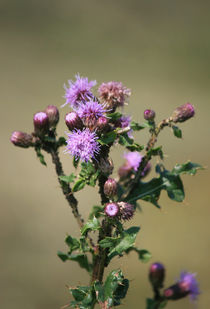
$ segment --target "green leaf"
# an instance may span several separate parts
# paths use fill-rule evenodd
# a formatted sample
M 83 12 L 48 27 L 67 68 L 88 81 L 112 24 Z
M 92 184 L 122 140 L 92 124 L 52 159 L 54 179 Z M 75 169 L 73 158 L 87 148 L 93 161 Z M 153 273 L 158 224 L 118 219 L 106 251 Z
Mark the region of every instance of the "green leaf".
M 85 235 L 89 230 L 94 231 L 99 230 L 101 226 L 100 227 L 100 223 L 98 219 L 94 216 L 93 219 L 87 221 L 85 225 L 82 227 L 81 232 L 82 235 Z
M 113 121 L 115 121 L 122 117 L 122 113 L 116 112 L 112 113 L 107 114 L 107 117 Z
M 104 294 L 105 300 L 111 299 L 109 300 L 112 301 L 113 295 L 116 290 L 117 289 L 119 284 L 121 284 L 124 278 L 121 270 L 114 270 L 112 271 L 111 271 L 109 275 L 108 275 L 106 280 L 104 284 Z
M 64 137 L 60 137 L 57 142 L 57 147 L 59 147 L 63 146 L 67 144 L 66 139 Z
M 157 309 L 155 308 L 161 309 L 165 308 L 166 304 L 167 304 L 167 300 L 165 300 L 160 303 L 159 301 L 154 301 L 156 300 L 150 299 L 148 298 L 146 302 L 146 309 Z
M 172 126 L 173 132 L 175 137 L 176 136 L 178 138 L 182 138 L 182 133 L 181 129 L 180 129 L 176 126 Z
M 91 162 L 83 162 L 81 165 L 82 168 L 79 175 L 80 179 L 83 179 L 87 185 L 89 185 L 93 187 L 96 185 L 96 182 L 98 178 L 100 172 L 97 170 Z
M 112 248 L 119 242 L 120 238 L 118 237 L 119 238 L 110 237 L 106 237 L 99 242 L 100 247 L 105 248 Z
M 130 126 L 132 130 L 137 131 L 139 131 L 145 128 L 153 128 L 153 125 L 152 124 L 148 122 L 143 122 L 145 123 L 140 124 L 136 122 L 132 121 Z
M 190 162 L 189 160 L 188 162 L 187 162 L 183 164 L 176 164 L 172 171 L 173 174 L 176 175 L 187 174 L 191 175 L 195 175 L 198 169 L 199 170 L 203 170 L 204 168 L 199 164 Z
M 134 141 L 132 140 L 134 139 L 129 138 L 128 134 L 126 133 L 121 133 L 123 134 L 119 135 L 119 139 L 118 140 L 119 144 L 127 147 L 128 146 L 132 145 Z
M 113 250 L 111 246 L 110 250 L 111 249 L 108 255 L 109 260 L 110 260 L 117 255 L 122 255 L 122 253 L 127 251 L 128 249 L 133 247 L 134 245 L 137 234 L 139 232 L 140 228 L 141 227 L 135 227 L 135 226 L 123 231 L 123 232 L 117 243 L 113 248 Z
M 136 151 L 140 152 L 141 151 L 145 148 L 144 147 L 143 145 L 139 145 L 138 143 L 133 143 L 132 145 L 126 146 L 127 149 L 131 151 Z
M 88 261 L 88 259 L 86 255 L 82 253 L 74 253 L 76 254 L 71 253 L 73 254 L 68 255 L 68 260 L 74 261 L 79 262 L 77 263 L 81 266 L 80 267 L 85 269 L 89 272 L 91 271 L 91 267 Z
M 161 174 L 164 185 L 164 190 L 165 188 L 170 199 L 174 200 L 178 202 L 182 202 L 183 201 L 185 197 L 184 188 L 180 177 L 171 173 L 170 172 L 165 170 L 162 174 Z
M 77 239 L 72 237 L 69 235 L 68 235 L 65 240 L 66 244 L 69 246 L 70 252 L 70 253 L 75 250 L 80 248 L 80 243 Z
M 71 306 L 74 308 L 87 309 L 91 309 L 93 304 L 94 300 L 93 290 L 92 287 L 86 286 L 77 286 L 79 287 L 69 289 L 75 300 L 71 302 Z
M 137 249 L 137 251 L 139 258 L 143 263 L 147 263 L 151 258 L 152 257 L 151 253 L 147 250 L 143 249 Z
M 84 179 L 80 179 L 76 181 L 72 189 L 73 192 L 76 192 L 82 190 L 84 188 L 86 183 Z
M 102 145 L 107 145 L 112 143 L 116 140 L 117 136 L 117 133 L 114 131 L 112 131 L 108 133 L 103 135 L 99 140 L 98 138 L 98 142 Z
M 68 176 L 64 175 L 60 176 L 59 177 L 60 180 L 67 183 L 71 183 L 74 182 L 74 181 L 76 177 L 74 174 L 75 173 L 72 173 Z
M 99 281 L 95 281 L 94 284 L 94 288 L 96 293 L 96 297 L 99 303 L 104 303 L 105 301 L 104 288 L 100 282 Z
M 40 163 L 46 166 L 48 165 L 46 163 L 43 155 L 41 152 L 41 149 L 39 148 L 35 148 L 36 153 L 38 158 L 40 161 Z
M 94 215 L 97 219 L 98 218 L 104 214 L 104 207 L 100 205 L 101 206 L 95 205 L 92 209 L 89 216 L 89 219 L 93 219 Z
M 129 287 L 129 280 L 127 279 L 123 279 L 120 285 L 119 283 L 118 286 L 114 293 L 114 306 L 117 306 L 121 304 L 121 299 L 125 298 Z
M 153 156 L 160 156 L 161 159 L 163 159 L 163 155 L 162 146 L 158 146 L 160 147 L 152 148 L 148 151 L 148 157 L 151 158 Z
M 57 254 L 60 259 L 64 262 L 67 260 L 68 260 L 68 254 L 64 253 L 60 251 L 58 251 Z

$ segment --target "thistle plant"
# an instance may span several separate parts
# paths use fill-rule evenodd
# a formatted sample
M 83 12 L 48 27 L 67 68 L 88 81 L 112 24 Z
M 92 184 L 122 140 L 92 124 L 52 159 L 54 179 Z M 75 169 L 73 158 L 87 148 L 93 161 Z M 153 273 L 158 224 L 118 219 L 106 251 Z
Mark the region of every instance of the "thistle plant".
M 184 188 L 181 178 L 183 174 L 195 175 L 198 169 L 202 169 L 201 165 L 189 161 L 183 164 L 176 164 L 172 170 L 168 170 L 165 165 L 164 154 L 162 146 L 157 145 L 158 136 L 166 127 L 170 128 L 175 137 L 182 138 L 182 132 L 178 125 L 194 116 L 194 107 L 189 103 L 180 106 L 168 117 L 156 123 L 156 112 L 148 108 L 144 111 L 141 123 L 131 121 L 131 117 L 124 112 L 124 105 L 129 103 L 131 91 L 120 82 L 114 82 L 102 83 L 96 92 L 92 92 L 97 83 L 76 75 L 76 80 L 70 82 L 65 88 L 65 102 L 62 107 L 67 108 L 67 113 L 64 120 L 67 127 L 64 137 L 57 137 L 56 128 L 59 121 L 59 111 L 56 106 L 50 105 L 46 109 L 35 114 L 33 118 L 34 130 L 31 134 L 16 131 L 12 133 L 11 142 L 16 146 L 24 148 L 33 147 L 41 163 L 45 165 L 44 153 L 50 154 L 61 189 L 72 211 L 73 217 L 77 221 L 80 232 L 80 238 L 75 238 L 73 234 L 66 237 L 67 252 L 58 252 L 58 257 L 64 262 L 73 261 L 90 274 L 90 281 L 76 287 L 69 287 L 69 292 L 73 295 L 68 305 L 72 308 L 94 308 L 97 302 L 101 308 L 106 309 L 118 306 L 126 296 L 129 285 L 128 274 L 123 274 L 120 268 L 113 270 L 105 277 L 104 271 L 114 258 L 125 256 L 129 254 L 137 254 L 140 262 L 148 262 L 152 256 L 148 250 L 136 247 L 135 242 L 140 227 L 132 226 L 126 229 L 124 223 L 128 221 L 132 224 L 132 220 L 142 201 L 150 203 L 157 209 L 161 208 L 159 201 L 162 190 L 166 191 L 169 199 L 181 203 L 185 197 Z M 178 300 L 189 295 L 191 300 L 196 300 L 200 292 L 194 273 L 182 272 L 177 282 L 164 290 L 165 268 L 162 263 L 153 263 L 149 269 L 148 275 L 152 289 L 153 297 L 146 300 L 146 309 L 153 309 L 164 308 L 168 302 Z M 96 187 L 101 199 L 100 205 L 89 205 L 90 214 L 86 223 L 79 211 L 78 194 L 85 186 Z M 121 146 L 124 163 L 118 168 L 116 180 L 113 176 L 114 165 L 111 156 L 112 147 Z M 64 151 L 72 162 L 76 172 L 69 175 L 64 173 L 59 154 L 60 147 L 65 147 Z M 139 144 L 141 130 L 149 130 L 149 139 L 146 145 Z M 157 176 L 152 178 L 149 174 L 153 167 Z M 156 158 L 156 167 L 151 162 L 152 158 Z

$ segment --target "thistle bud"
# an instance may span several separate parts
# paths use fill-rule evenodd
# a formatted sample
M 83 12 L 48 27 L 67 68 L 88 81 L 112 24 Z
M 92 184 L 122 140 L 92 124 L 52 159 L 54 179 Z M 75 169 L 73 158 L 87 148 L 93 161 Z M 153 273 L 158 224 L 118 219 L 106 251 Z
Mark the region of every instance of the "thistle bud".
M 128 178 L 131 174 L 132 170 L 132 168 L 129 164 L 125 163 L 125 164 L 121 166 L 118 170 L 118 174 L 121 180 Z
M 119 213 L 119 207 L 117 203 L 109 203 L 105 206 L 104 210 L 105 214 L 110 217 L 116 217 Z
M 34 125 L 34 129 L 35 133 L 39 136 L 43 136 L 44 135 L 48 132 L 49 128 L 49 119 L 46 113 L 44 112 L 39 112 L 35 114 L 33 118 Z
M 160 263 L 154 263 L 150 266 L 149 273 L 149 279 L 151 283 L 154 288 L 161 288 L 163 287 L 163 283 L 165 276 L 165 270 L 164 266 Z
M 105 182 L 104 187 L 104 192 L 107 197 L 111 198 L 117 195 L 117 183 L 115 179 L 111 178 L 110 178 Z
M 74 130 L 75 129 L 81 129 L 83 128 L 83 124 L 81 119 L 76 112 L 71 112 L 67 114 L 66 114 L 65 118 L 65 122 L 70 131 Z
M 192 273 L 186 272 L 182 272 L 180 276 L 180 278 L 178 282 L 165 290 L 164 293 L 165 298 L 168 299 L 173 300 L 177 300 L 186 296 L 189 295 L 191 301 L 195 301 L 200 293 L 200 292 L 198 283 L 196 279 L 196 275 Z
M 172 117 L 173 122 L 183 122 L 193 117 L 195 113 L 195 110 L 192 104 L 188 103 L 185 104 L 175 109 L 175 111 L 173 113 L 171 119 Z
M 56 127 L 57 124 L 59 120 L 59 112 L 56 106 L 52 105 L 50 105 L 45 109 L 45 113 L 47 114 L 49 121 L 49 126 L 52 127 Z
M 26 133 L 19 131 L 14 131 L 11 136 L 10 140 L 15 146 L 24 147 L 22 148 L 27 148 L 33 145 L 32 138 L 32 136 Z
M 120 210 L 121 219 L 127 221 L 125 220 L 129 220 L 133 217 L 134 213 L 135 210 L 133 205 L 125 202 L 120 202 L 118 203 Z
M 108 120 L 106 117 L 102 116 L 98 118 L 96 125 L 96 129 L 101 132 L 104 132 L 108 130 L 109 129 Z
M 156 113 L 155 115 L 155 111 L 148 109 L 147 108 L 144 112 L 144 119 L 148 121 L 153 121 L 155 117 Z

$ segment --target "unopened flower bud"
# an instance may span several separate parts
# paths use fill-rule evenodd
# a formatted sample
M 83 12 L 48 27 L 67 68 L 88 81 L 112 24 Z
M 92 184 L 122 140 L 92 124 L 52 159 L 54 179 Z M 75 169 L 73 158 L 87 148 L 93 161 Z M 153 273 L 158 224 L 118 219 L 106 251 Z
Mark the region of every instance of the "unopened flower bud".
M 105 206 L 104 210 L 105 214 L 110 217 L 116 217 L 119 213 L 119 207 L 117 203 L 109 203 Z
M 117 183 L 115 179 L 111 178 L 110 178 L 105 182 L 104 187 L 104 192 L 107 197 L 111 198 L 117 195 Z
M 150 266 L 149 273 L 149 279 L 151 283 L 154 288 L 162 288 L 165 276 L 165 270 L 164 266 L 160 263 L 154 263 Z
M 48 132 L 49 128 L 49 120 L 47 114 L 44 112 L 39 112 L 35 114 L 33 118 L 34 125 L 34 129 L 35 133 L 39 136 L 43 136 L 44 135 Z
M 144 119 L 148 121 L 153 121 L 155 117 L 155 112 L 153 110 L 147 109 L 144 111 Z
M 96 129 L 101 132 L 103 132 L 107 131 L 109 127 L 108 123 L 108 119 L 104 116 L 102 116 L 98 118 L 96 125 Z
M 83 124 L 81 119 L 76 112 L 71 112 L 67 114 L 66 113 L 65 120 L 66 124 L 70 131 L 74 130 L 75 129 L 81 129 L 83 128 Z
M 15 146 L 24 147 L 22 148 L 27 148 L 33 145 L 32 138 L 32 136 L 26 133 L 19 131 L 14 131 L 11 136 L 10 140 Z
M 195 110 L 192 104 L 188 103 L 185 104 L 175 109 L 175 111 L 173 113 L 171 119 L 172 117 L 173 122 L 183 122 L 193 117 L 195 113 Z
M 57 124 L 59 120 L 59 112 L 56 106 L 52 105 L 50 105 L 45 109 L 45 113 L 47 114 L 49 121 L 49 126 L 52 127 L 56 127 Z
M 168 299 L 173 300 L 177 300 L 186 296 L 189 295 L 191 301 L 195 301 L 200 293 L 200 292 L 198 283 L 196 279 L 196 275 L 192 273 L 186 272 L 182 272 L 180 276 L 180 278 L 178 282 L 165 290 L 164 293 L 165 298 Z
M 125 220 L 129 220 L 133 217 L 134 213 L 135 210 L 133 205 L 125 202 L 119 202 L 118 204 L 120 208 L 120 211 L 121 219 L 127 221 Z
M 126 163 L 120 167 L 118 171 L 118 174 L 121 180 L 128 178 L 131 174 L 132 170 L 132 167 L 128 164 Z

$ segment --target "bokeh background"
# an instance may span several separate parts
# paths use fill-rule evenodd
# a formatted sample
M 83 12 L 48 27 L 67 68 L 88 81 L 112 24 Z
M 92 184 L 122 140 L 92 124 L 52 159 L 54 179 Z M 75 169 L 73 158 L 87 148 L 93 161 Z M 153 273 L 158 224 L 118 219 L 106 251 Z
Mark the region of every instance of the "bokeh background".
M 132 90 L 132 96 L 126 112 L 133 115 L 134 120 L 141 121 L 144 109 L 153 107 L 159 120 L 168 116 L 178 106 L 188 101 L 196 106 L 196 117 L 183 125 L 183 140 L 176 139 L 168 128 L 160 135 L 159 144 L 163 143 L 166 155 L 165 164 L 170 169 L 175 163 L 190 160 L 200 163 L 207 168 L 194 177 L 183 176 L 186 192 L 186 201 L 181 204 L 175 203 L 162 194 L 160 202 L 163 206 L 161 211 L 146 203 L 142 203 L 142 212 L 135 215 L 134 224 L 141 224 L 141 231 L 137 240 L 137 246 L 152 251 L 152 262 L 161 261 L 167 268 L 166 286 L 172 283 L 182 269 L 196 272 L 202 291 L 197 308 L 202 309 L 210 307 L 210 246 L 209 217 L 210 213 L 209 196 L 209 173 L 208 165 L 210 150 L 209 138 L 210 86 L 210 1 L 184 0 L 171 1 L 163 0 L 129 0 L 112 1 L 52 0 L 0 0 L 0 40 L 1 130 L 1 160 L 0 273 L 0 307 L 7 309 L 56 309 L 68 303 L 69 295 L 66 285 L 87 284 L 88 276 L 73 262 L 62 263 L 55 254 L 58 249 L 65 250 L 64 239 L 66 232 L 78 237 L 78 230 L 71 213 L 60 191 L 50 158 L 46 156 L 48 168 L 41 166 L 32 150 L 17 149 L 8 141 L 13 130 L 32 131 L 32 114 L 51 104 L 61 106 L 64 102 L 63 84 L 74 77 L 77 72 L 99 82 L 114 80 L 121 81 Z M 145 298 L 152 296 L 147 277 L 149 264 L 141 264 L 134 253 L 122 259 L 116 259 L 109 270 L 122 266 L 125 275 L 132 280 L 123 308 L 145 308 Z M 80 209 L 86 219 L 91 206 L 98 201 L 93 190 L 85 189 L 80 198 Z M 192 309 L 187 298 L 181 301 L 168 304 L 168 308 Z M 61 156 L 67 173 L 72 172 L 71 159 L 61 151 Z M 119 166 L 120 149 L 116 148 L 111 156 Z M 140 143 L 146 142 L 149 133 L 141 133 L 138 138 Z M 66 129 L 62 120 L 58 131 L 61 136 Z M 60 109 L 62 119 L 69 108 Z

